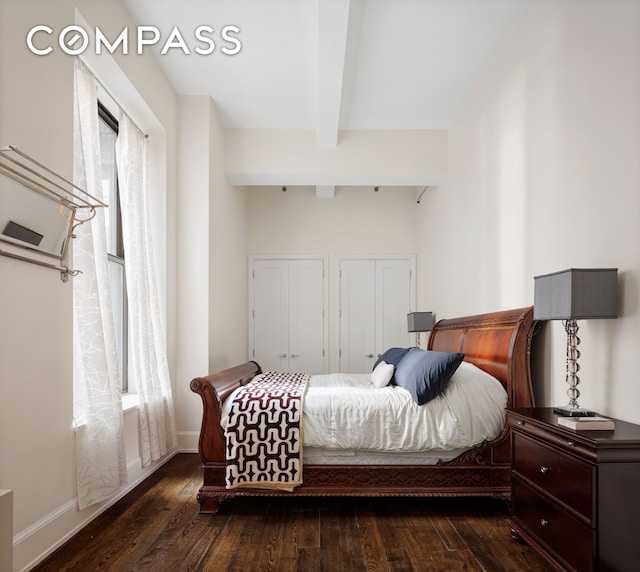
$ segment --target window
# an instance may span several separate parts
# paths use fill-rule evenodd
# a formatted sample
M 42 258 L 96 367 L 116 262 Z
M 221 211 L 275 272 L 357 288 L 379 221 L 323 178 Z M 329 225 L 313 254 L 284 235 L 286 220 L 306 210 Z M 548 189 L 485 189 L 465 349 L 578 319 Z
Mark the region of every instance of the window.
M 100 100 L 98 104 L 103 191 L 109 205 L 107 217 L 107 241 L 108 263 L 114 320 L 116 344 L 118 355 L 118 362 L 122 384 L 122 392 L 126 393 L 129 389 L 128 376 L 128 335 L 127 300 L 125 266 L 125 255 L 123 245 L 121 212 L 118 186 L 115 147 L 118 131 L 118 121 Z

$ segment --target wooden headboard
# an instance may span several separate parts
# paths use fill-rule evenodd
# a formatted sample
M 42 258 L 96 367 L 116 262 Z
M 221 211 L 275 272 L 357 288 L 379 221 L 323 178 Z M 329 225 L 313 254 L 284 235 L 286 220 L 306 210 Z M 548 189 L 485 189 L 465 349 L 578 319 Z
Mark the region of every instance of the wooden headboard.
M 533 306 L 524 308 L 477 315 L 461 318 L 439 320 L 431 332 L 427 349 L 439 351 L 457 351 L 465 353 L 465 360 L 484 370 L 500 380 L 507 390 L 509 407 L 534 407 L 534 398 L 531 381 L 530 360 L 531 342 L 536 323 L 533 319 Z

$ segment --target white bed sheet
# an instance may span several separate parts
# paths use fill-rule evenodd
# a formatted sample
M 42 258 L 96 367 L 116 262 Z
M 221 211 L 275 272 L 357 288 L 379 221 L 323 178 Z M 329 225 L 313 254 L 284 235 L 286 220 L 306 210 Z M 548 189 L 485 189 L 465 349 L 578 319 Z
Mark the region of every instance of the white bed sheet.
M 315 447 L 303 447 L 303 464 L 308 465 L 366 465 L 370 466 L 389 465 L 408 465 L 419 466 L 431 465 L 452 460 L 471 448 L 442 451 L 425 451 L 405 453 L 401 451 L 385 452 L 377 451 L 334 449 Z
M 418 407 L 407 391 L 394 385 L 377 388 L 371 383 L 371 374 L 338 374 L 312 375 L 304 399 L 303 438 L 304 447 L 329 449 L 337 453 L 336 457 L 350 455 L 349 451 L 405 453 L 449 451 L 458 452 L 499 436 L 504 426 L 507 395 L 499 381 L 470 363 L 463 362 L 451 379 L 445 391 L 427 404 Z M 233 395 L 222 405 L 222 426 L 226 426 L 226 414 Z M 450 455 L 437 455 L 433 457 L 446 458 Z

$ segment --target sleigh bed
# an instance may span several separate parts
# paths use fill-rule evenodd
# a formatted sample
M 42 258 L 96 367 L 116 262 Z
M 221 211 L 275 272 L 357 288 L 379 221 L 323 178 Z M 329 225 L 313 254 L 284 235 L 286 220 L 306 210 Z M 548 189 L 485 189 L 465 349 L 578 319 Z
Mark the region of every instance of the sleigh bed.
M 221 422 L 225 414 L 223 404 L 234 391 L 244 386 L 262 372 L 257 362 L 249 362 L 191 381 L 191 390 L 200 395 L 203 403 L 203 416 L 199 442 L 199 451 L 204 473 L 203 483 L 197 495 L 201 513 L 216 513 L 223 501 L 239 496 L 485 496 L 508 499 L 510 494 L 510 457 L 509 428 L 505 423 L 496 438 L 482 442 L 455 457 L 429 464 L 354 464 L 347 460 L 332 464 L 310 464 L 306 459 L 302 472 L 302 484 L 287 492 L 281 490 L 228 488 L 225 481 L 226 465 L 226 439 Z M 431 332 L 426 349 L 441 352 L 463 352 L 464 360 L 496 378 L 506 390 L 506 407 L 534 407 L 530 368 L 531 341 L 535 328 L 532 307 L 459 318 L 440 320 Z

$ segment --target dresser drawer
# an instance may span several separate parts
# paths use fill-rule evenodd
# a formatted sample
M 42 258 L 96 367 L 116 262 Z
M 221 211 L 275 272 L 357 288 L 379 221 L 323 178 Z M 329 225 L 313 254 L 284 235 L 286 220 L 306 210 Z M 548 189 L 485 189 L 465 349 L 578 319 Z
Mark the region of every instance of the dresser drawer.
M 514 471 L 524 478 L 534 483 L 560 502 L 566 505 L 581 515 L 590 525 L 594 525 L 594 518 L 595 510 L 594 506 L 595 468 L 590 464 L 573 457 L 518 432 L 513 431 L 513 465 Z
M 513 519 L 523 530 L 533 536 L 554 559 L 560 562 L 569 569 L 584 572 L 593 570 L 594 560 L 596 532 L 587 525 L 549 502 L 544 497 L 518 478 L 514 477 L 513 482 L 512 511 Z

